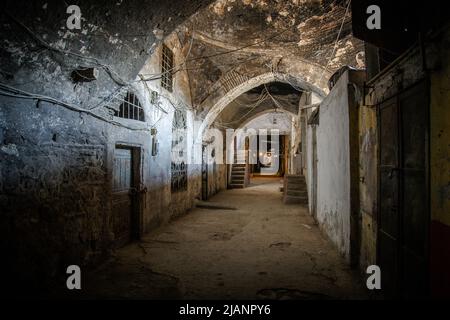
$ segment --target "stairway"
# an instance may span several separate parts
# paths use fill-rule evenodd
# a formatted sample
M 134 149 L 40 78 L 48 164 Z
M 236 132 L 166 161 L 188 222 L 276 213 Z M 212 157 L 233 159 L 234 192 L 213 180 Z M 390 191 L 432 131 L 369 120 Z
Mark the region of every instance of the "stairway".
M 284 179 L 284 196 L 283 200 L 285 204 L 299 204 L 308 205 L 308 198 L 306 182 L 305 177 L 300 175 L 286 175 Z
M 232 189 L 236 189 L 245 188 L 246 186 L 246 181 L 245 183 L 246 177 L 246 165 L 244 164 L 233 164 L 232 167 L 231 176 L 231 180 L 229 186 Z

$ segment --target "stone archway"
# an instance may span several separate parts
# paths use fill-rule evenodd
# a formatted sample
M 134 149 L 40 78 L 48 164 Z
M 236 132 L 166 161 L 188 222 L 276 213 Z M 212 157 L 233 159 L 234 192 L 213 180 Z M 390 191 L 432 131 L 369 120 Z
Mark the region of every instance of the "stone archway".
M 325 82 L 322 79 L 321 83 L 315 82 L 312 83 L 307 81 L 308 77 L 298 76 L 288 73 L 277 71 L 264 72 L 256 76 L 249 78 L 242 74 L 232 71 L 220 79 L 221 86 L 214 91 L 202 104 L 204 110 L 207 105 L 211 106 L 199 127 L 197 132 L 196 143 L 201 144 L 205 130 L 209 128 L 214 122 L 222 111 L 234 100 L 242 94 L 261 85 L 276 81 L 290 84 L 296 87 L 315 93 L 318 97 L 323 98 L 326 94 L 327 90 Z M 311 72 L 316 72 L 315 67 L 311 67 Z

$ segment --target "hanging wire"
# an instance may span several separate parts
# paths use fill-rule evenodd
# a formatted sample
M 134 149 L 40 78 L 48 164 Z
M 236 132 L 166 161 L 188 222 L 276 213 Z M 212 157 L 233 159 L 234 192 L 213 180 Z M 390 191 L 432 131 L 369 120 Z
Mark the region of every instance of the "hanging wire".
M 347 3 L 346 8 L 338 34 L 334 44 L 333 50 L 331 56 L 330 56 L 324 69 L 319 80 L 319 84 L 321 82 L 325 74 L 325 72 L 327 72 L 328 67 L 335 55 L 339 40 L 345 23 L 351 2 L 351 0 L 348 0 Z

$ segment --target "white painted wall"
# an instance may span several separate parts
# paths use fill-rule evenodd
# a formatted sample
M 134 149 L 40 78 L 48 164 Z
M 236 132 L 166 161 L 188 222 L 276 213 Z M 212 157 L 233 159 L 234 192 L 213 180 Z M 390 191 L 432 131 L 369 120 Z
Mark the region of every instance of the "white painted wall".
M 337 247 L 340 253 L 349 261 L 350 257 L 350 215 L 351 211 L 350 200 L 350 152 L 349 129 L 349 101 L 348 88 L 349 76 L 347 71 L 339 80 L 331 92 L 322 102 L 320 108 L 320 123 L 317 129 L 318 178 L 317 185 L 317 219 L 321 227 Z M 312 144 L 312 139 L 308 139 L 308 144 Z
M 280 131 L 280 135 L 290 135 L 292 130 L 292 116 L 286 113 L 282 112 L 270 112 L 255 118 L 249 122 L 245 125 L 244 129 L 254 129 L 258 130 L 261 129 L 265 129 L 269 130 L 276 129 Z M 276 120 L 276 124 L 272 121 L 275 119 Z

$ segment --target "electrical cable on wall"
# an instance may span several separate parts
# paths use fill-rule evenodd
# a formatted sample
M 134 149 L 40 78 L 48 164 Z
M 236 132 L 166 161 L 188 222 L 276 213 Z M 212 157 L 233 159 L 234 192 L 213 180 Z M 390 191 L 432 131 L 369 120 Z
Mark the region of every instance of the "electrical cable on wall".
M 27 99 L 34 100 L 43 101 L 62 106 L 72 111 L 75 111 L 80 113 L 84 113 L 94 117 L 98 119 L 112 124 L 118 126 L 123 127 L 130 130 L 137 131 L 149 131 L 149 129 L 139 128 L 134 128 L 123 124 L 113 120 L 108 119 L 97 114 L 89 110 L 77 107 L 77 106 L 59 100 L 48 96 L 38 94 L 30 93 L 26 91 L 15 88 L 2 83 L 0 83 L 0 95 L 21 99 Z

